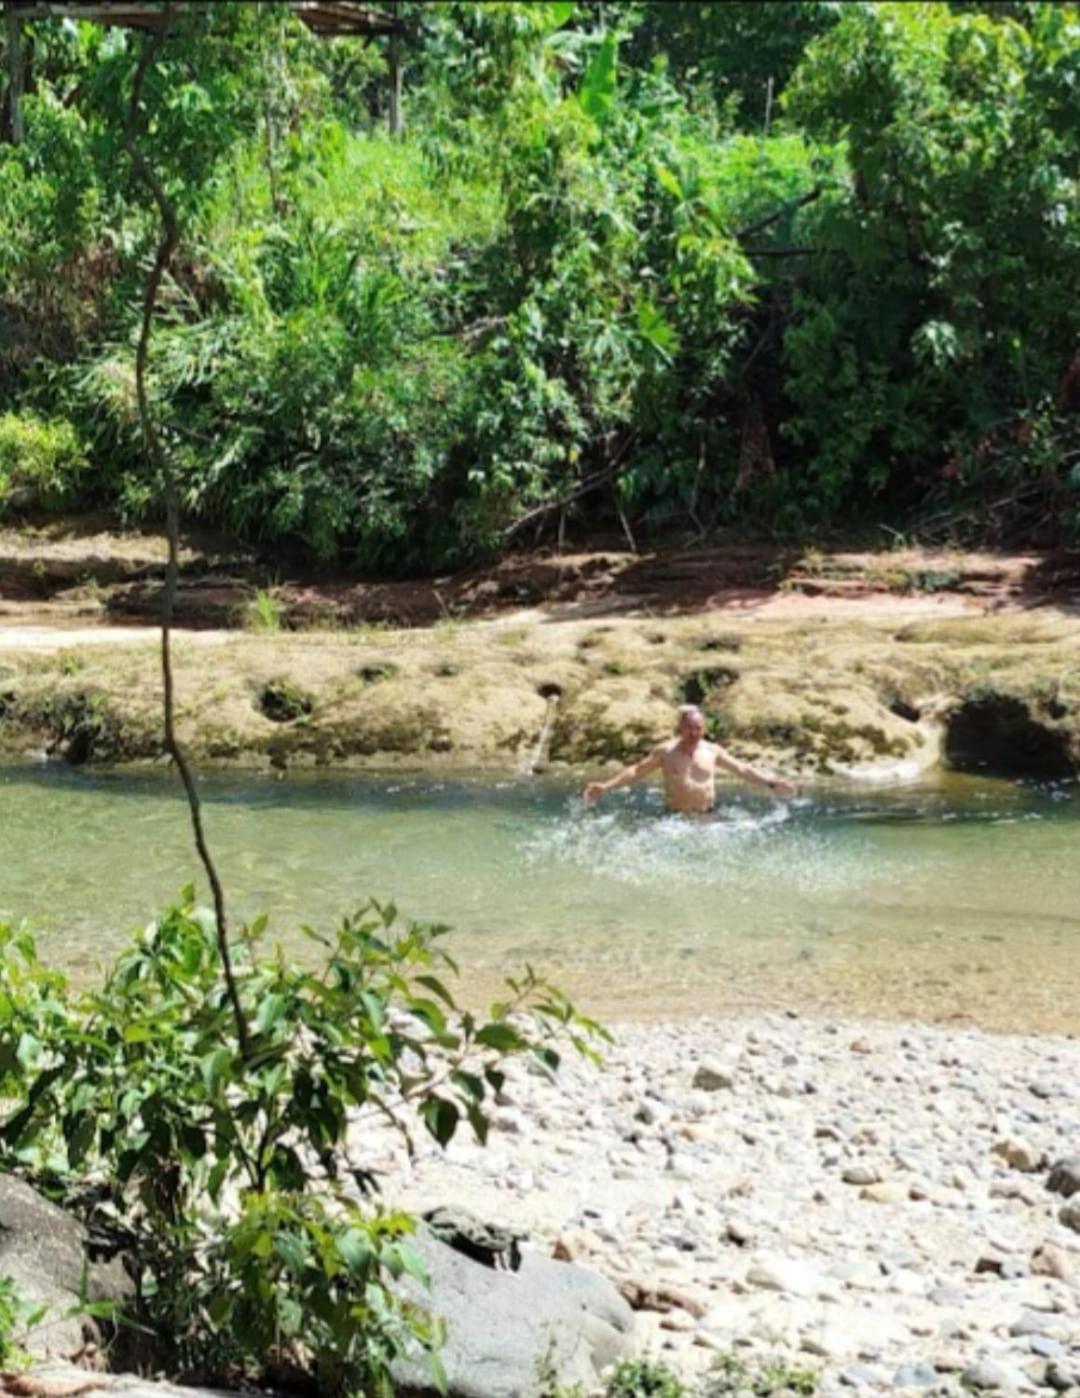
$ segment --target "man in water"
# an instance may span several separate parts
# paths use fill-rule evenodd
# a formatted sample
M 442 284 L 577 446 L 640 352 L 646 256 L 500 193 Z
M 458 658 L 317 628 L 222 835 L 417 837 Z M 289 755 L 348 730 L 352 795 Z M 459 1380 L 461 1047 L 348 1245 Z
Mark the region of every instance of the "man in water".
M 789 797 L 796 794 L 795 784 L 783 778 L 772 777 L 733 757 L 719 745 L 705 739 L 705 717 L 697 705 L 684 705 L 679 709 L 674 739 L 664 742 L 642 760 L 625 768 L 607 781 L 593 782 L 584 787 L 584 800 L 591 802 L 610 791 L 629 785 L 659 770 L 663 776 L 666 806 L 672 812 L 700 814 L 711 811 L 715 803 L 715 776 L 718 768 L 770 791 L 777 796 Z

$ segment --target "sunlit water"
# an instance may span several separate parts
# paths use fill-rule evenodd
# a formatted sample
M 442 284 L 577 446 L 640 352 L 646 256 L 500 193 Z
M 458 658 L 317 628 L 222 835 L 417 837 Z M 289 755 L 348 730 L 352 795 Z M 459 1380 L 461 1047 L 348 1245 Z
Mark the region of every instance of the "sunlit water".
M 219 774 L 201 779 L 207 823 L 237 918 L 269 911 L 271 935 L 300 950 L 299 923 L 327 926 L 370 895 L 394 899 L 406 915 L 450 922 L 456 929 L 448 945 L 461 964 L 466 999 L 493 993 L 502 977 L 530 961 L 570 991 L 586 1007 L 610 1018 L 643 1017 L 767 1007 L 966 1020 L 997 1028 L 1080 1030 L 1080 798 L 1072 791 L 968 781 L 904 791 L 815 795 L 785 806 L 727 791 L 715 817 L 699 820 L 663 815 L 655 791 L 624 792 L 589 810 L 565 786 L 525 779 L 507 782 L 357 777 L 271 779 Z M 196 871 L 177 785 L 164 772 L 137 776 L 48 768 L 0 770 L 0 917 L 31 919 L 47 956 L 85 978 Z

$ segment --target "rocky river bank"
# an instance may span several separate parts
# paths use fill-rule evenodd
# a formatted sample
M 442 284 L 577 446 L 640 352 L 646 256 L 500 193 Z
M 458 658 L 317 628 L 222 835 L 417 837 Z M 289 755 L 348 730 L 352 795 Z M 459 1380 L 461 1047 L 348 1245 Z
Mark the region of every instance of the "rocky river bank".
M 1053 1164 L 1080 1155 L 1080 1041 L 1071 1037 L 994 1036 L 969 1029 L 806 1020 L 784 1015 L 622 1028 L 601 1069 L 569 1060 L 555 1085 L 520 1064 L 507 1081 L 486 1150 L 461 1139 L 444 1151 L 421 1141 L 412 1165 L 389 1129 L 380 1142 L 390 1200 L 418 1209 L 451 1203 L 528 1235 L 527 1247 L 585 1264 L 614 1280 L 638 1312 L 638 1348 L 682 1376 L 693 1393 L 734 1356 L 754 1372 L 774 1361 L 817 1375 L 818 1392 L 958 1394 L 966 1390 L 1080 1392 L 1080 1159 L 1053 1173 Z

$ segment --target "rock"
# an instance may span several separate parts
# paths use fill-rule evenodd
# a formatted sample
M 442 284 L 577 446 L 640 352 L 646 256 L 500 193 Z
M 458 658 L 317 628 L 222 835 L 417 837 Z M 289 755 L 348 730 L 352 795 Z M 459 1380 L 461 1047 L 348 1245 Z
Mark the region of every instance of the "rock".
M 881 1179 L 880 1171 L 874 1166 L 864 1163 L 860 1163 L 845 1168 L 842 1175 L 843 1182 L 855 1186 L 868 1186 L 878 1183 Z
M 1080 1233 L 1080 1196 L 1071 1199 L 1062 1206 L 1058 1216 L 1063 1224 L 1074 1231 Z
M 1066 1392 L 1074 1388 L 1080 1388 L 1080 1360 L 1055 1360 L 1048 1365 L 1044 1376 L 1046 1385 L 1058 1392 Z
M 883 1371 L 865 1364 L 852 1364 L 840 1371 L 839 1378 L 840 1383 L 846 1386 L 856 1388 L 868 1388 L 880 1391 L 884 1380 Z
M 750 1285 L 791 1295 L 803 1297 L 814 1296 L 818 1290 L 822 1280 L 818 1273 L 806 1263 L 788 1258 L 772 1258 L 763 1260 L 749 1269 L 746 1279 Z
M 86 1231 L 81 1223 L 38 1194 L 30 1185 L 10 1175 L 0 1175 L 0 1275 L 10 1276 L 19 1295 L 30 1305 L 48 1307 L 42 1319 L 19 1343 L 34 1357 L 70 1358 L 99 1337 L 91 1318 L 72 1313 L 84 1295 L 91 1301 L 119 1300 L 131 1294 L 131 1286 L 119 1262 L 106 1265 L 88 1263 L 86 1251 Z
M 893 1385 L 898 1388 L 915 1387 L 932 1387 L 937 1381 L 937 1373 L 933 1367 L 923 1363 L 906 1365 L 897 1370 L 893 1378 Z
M 1046 1187 L 1051 1192 L 1060 1194 L 1067 1199 L 1080 1191 L 1080 1156 L 1074 1156 L 1056 1162 L 1051 1169 L 1046 1180 Z
M 85 1368 L 73 1364 L 51 1361 L 34 1367 L 28 1374 L 19 1374 L 15 1382 L 28 1389 L 38 1388 L 41 1393 L 69 1394 L 74 1398 L 78 1395 L 89 1394 L 95 1398 L 106 1392 L 119 1398 L 228 1398 L 224 1390 L 181 1385 L 162 1380 L 153 1380 L 129 1373 L 105 1374 L 90 1372 Z
M 735 1083 L 735 1075 L 726 1067 L 712 1061 L 701 1062 L 696 1071 L 691 1085 L 696 1089 L 711 1092 L 734 1089 Z
M 1062 1342 L 1042 1334 L 1033 1334 L 1029 1340 L 1029 1347 L 1033 1353 L 1043 1358 L 1054 1359 L 1063 1356 L 1066 1352 L 1065 1347 Z
M 631 1353 L 634 1324 L 633 1312 L 611 1283 L 595 1273 L 571 1263 L 558 1262 L 523 1249 L 519 1270 L 502 1271 L 483 1265 L 450 1248 L 421 1227 L 413 1241 L 430 1275 L 430 1292 L 408 1278 L 400 1284 L 411 1299 L 445 1320 L 448 1335 L 440 1354 L 451 1398 L 537 1398 L 549 1391 L 548 1376 L 567 1388 L 579 1384 L 587 1390 L 595 1386 L 599 1371 Z M 399 1398 L 435 1398 L 438 1391 L 422 1364 L 397 1361 L 392 1368 Z
M 997 1141 L 993 1147 L 993 1153 L 1005 1160 L 1014 1169 L 1027 1173 L 1034 1173 L 1044 1166 L 1044 1155 L 1023 1139 L 1009 1138 Z
M 1043 1242 L 1033 1251 L 1030 1264 L 1032 1272 L 1037 1275 L 1053 1277 L 1066 1282 L 1070 1278 L 1072 1269 L 1070 1259 L 1062 1249 L 1049 1242 Z
M 883 1204 L 888 1204 L 906 1201 L 909 1197 L 909 1186 L 896 1182 L 887 1182 L 883 1181 L 868 1185 L 860 1191 L 860 1198 L 872 1202 Z
M 1007 1366 L 991 1359 L 982 1359 L 964 1369 L 961 1380 L 965 1387 L 974 1390 L 1013 1390 L 1026 1386 L 1023 1376 Z

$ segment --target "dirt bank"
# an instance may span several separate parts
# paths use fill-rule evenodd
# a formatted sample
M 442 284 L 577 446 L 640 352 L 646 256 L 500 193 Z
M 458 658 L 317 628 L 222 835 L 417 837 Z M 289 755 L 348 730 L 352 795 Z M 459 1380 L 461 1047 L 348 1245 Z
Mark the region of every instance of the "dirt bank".
M 1080 632 L 1075 581 L 1080 571 L 1074 558 L 917 552 L 800 554 L 734 545 L 638 555 L 603 549 L 559 556 L 524 555 L 450 578 L 400 582 L 315 578 L 270 583 L 266 567 L 213 539 L 185 543 L 180 611 L 191 625 L 176 641 L 180 724 L 193 757 L 202 764 L 511 768 L 621 762 L 640 754 L 669 731 L 674 705 L 691 700 L 706 708 L 712 732 L 739 754 L 811 776 L 910 777 L 942 761 L 962 769 L 1068 778 L 1080 769 Z M 0 756 L 50 755 L 75 763 L 153 761 L 161 756 L 157 632 L 135 623 L 159 604 L 165 541 L 152 535 L 118 535 L 88 520 L 0 534 Z
M 709 612 L 690 616 L 552 622 L 532 613 L 490 622 L 443 622 L 429 629 L 378 628 L 274 634 L 198 633 L 176 638 L 180 729 L 196 760 L 205 764 L 519 768 L 550 763 L 597 764 L 632 759 L 669 731 L 674 705 L 689 699 L 706 707 L 713 732 L 738 753 L 810 775 L 910 776 L 944 759 L 956 768 L 1064 778 L 1080 769 L 1080 622 L 1046 613 L 925 619 L 812 617 L 750 619 Z M 150 761 L 161 756 L 158 659 L 154 632 L 124 633 L 123 643 L 99 644 L 73 633 L 57 648 L 21 645 L 18 630 L 0 634 L 0 752 L 9 759 L 44 753 L 76 763 Z

